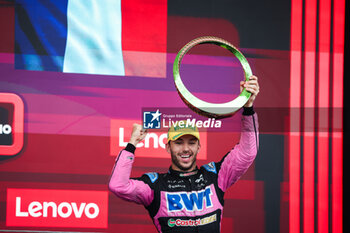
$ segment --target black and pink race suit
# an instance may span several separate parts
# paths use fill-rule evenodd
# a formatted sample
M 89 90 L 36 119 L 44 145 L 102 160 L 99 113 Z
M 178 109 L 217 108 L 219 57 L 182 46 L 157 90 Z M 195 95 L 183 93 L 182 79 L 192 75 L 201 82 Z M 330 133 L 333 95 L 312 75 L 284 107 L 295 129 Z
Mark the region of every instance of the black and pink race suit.
M 170 232 L 196 232 L 219 233 L 223 214 L 224 198 L 224 192 L 242 176 L 252 163 L 257 153 L 258 147 L 258 126 L 256 112 L 251 115 L 242 115 L 242 129 L 240 141 L 231 151 L 224 156 L 220 162 L 211 162 L 191 172 L 179 172 L 170 168 L 167 173 L 161 174 L 153 172 L 144 174 L 141 178 L 130 178 L 131 171 L 134 158 L 135 147 L 130 144 L 123 150 L 120 153 L 116 160 L 109 184 L 109 189 L 117 196 L 125 200 L 134 202 L 138 204 L 143 204 L 148 211 L 158 231 L 163 233 Z

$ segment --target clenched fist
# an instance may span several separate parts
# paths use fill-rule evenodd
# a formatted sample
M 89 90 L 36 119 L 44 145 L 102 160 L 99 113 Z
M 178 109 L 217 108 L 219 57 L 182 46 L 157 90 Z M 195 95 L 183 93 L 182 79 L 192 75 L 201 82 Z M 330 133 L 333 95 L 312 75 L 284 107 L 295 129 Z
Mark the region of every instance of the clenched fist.
M 145 138 L 147 134 L 147 130 L 143 129 L 141 125 L 137 124 L 133 124 L 133 128 L 131 136 L 129 143 L 133 144 L 136 148 L 136 145 L 140 142 Z

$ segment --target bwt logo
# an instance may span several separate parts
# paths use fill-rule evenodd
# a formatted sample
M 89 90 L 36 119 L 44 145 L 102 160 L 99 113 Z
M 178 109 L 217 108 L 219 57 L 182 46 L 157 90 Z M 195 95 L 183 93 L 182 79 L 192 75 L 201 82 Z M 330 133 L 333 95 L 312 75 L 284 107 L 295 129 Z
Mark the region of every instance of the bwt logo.
M 180 211 L 184 210 L 189 211 L 200 211 L 206 208 L 209 208 L 213 206 L 211 197 L 213 194 L 209 186 L 205 189 L 200 191 L 194 191 L 189 193 L 187 192 L 166 193 L 167 206 L 168 212 Z
M 167 140 L 167 130 L 162 132 L 149 132 L 145 139 L 137 145 L 137 157 L 167 158 L 170 158 L 170 155 L 165 151 Z M 110 155 L 117 156 L 121 150 L 125 148 L 130 138 L 132 130 L 133 123 L 140 123 L 136 120 L 112 119 L 110 123 Z M 201 152 L 197 155 L 197 159 L 206 159 L 206 153 L 207 133 L 203 132 L 200 132 L 201 142 Z
M 105 191 L 56 190 L 43 190 L 21 189 L 7 189 L 7 211 L 6 226 L 30 226 L 53 227 L 75 227 L 98 228 L 107 228 L 108 198 L 108 193 Z
M 160 129 L 161 127 L 161 114 L 163 114 L 159 112 L 159 108 L 156 112 L 143 112 L 143 128 L 146 129 Z
M 24 112 L 24 105 L 22 99 L 18 95 L 11 93 L 0 93 L 0 155 L 10 156 L 16 154 L 20 152 L 23 146 Z

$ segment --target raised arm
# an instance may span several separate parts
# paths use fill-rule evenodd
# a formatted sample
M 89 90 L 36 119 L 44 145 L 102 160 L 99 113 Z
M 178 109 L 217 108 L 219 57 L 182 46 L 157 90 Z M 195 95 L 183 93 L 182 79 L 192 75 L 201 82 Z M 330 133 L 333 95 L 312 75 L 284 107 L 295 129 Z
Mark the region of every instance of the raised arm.
M 218 175 L 218 184 L 220 189 L 224 191 L 224 192 L 244 174 L 253 162 L 257 154 L 259 142 L 258 121 L 257 114 L 255 113 L 251 115 L 242 115 L 242 130 L 239 144 L 238 144 L 224 157 L 220 163 L 220 169 Z
M 147 184 L 141 180 L 130 179 L 131 170 L 134 159 L 134 153 L 137 143 L 143 140 L 147 133 L 143 131 L 141 125 L 134 124 L 131 138 L 126 148 L 120 152 L 116 160 L 109 183 L 109 190 L 119 197 L 125 200 L 130 201 L 147 206 L 152 202 L 153 198 L 153 192 L 148 184 Z
M 251 76 L 249 81 L 245 82 L 243 80 L 241 83 L 241 88 L 245 87 L 247 91 L 251 92 L 251 96 L 245 105 L 241 122 L 241 135 L 239 143 L 220 161 L 220 169 L 218 175 L 218 185 L 221 190 L 225 191 L 234 183 L 245 173 L 256 157 L 259 145 L 258 118 L 256 114 L 253 109 L 253 103 L 256 97 L 259 92 L 259 88 L 258 79 L 256 76 Z

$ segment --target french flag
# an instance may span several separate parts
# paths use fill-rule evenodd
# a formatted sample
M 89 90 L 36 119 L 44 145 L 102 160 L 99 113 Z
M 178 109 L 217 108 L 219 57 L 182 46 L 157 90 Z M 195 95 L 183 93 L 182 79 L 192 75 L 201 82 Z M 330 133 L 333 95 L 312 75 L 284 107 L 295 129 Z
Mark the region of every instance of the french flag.
M 15 41 L 15 69 L 52 71 L 75 73 L 127 76 L 166 77 L 167 12 L 167 0 L 146 1 L 142 0 L 62 0 L 58 1 L 52 0 L 17 0 L 16 4 Z

